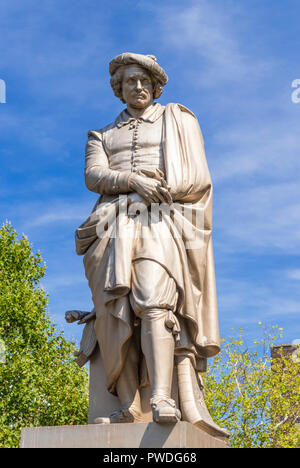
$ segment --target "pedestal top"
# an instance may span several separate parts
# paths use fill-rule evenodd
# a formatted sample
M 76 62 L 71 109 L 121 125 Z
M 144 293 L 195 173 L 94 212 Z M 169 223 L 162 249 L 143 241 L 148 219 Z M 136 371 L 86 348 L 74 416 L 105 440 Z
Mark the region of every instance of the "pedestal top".
M 170 424 L 163 425 L 152 422 L 148 423 L 142 423 L 99 425 L 63 426 L 23 428 L 21 435 L 21 448 L 228 448 L 228 440 L 211 436 L 211 435 L 187 422 L 180 422 L 176 424 Z

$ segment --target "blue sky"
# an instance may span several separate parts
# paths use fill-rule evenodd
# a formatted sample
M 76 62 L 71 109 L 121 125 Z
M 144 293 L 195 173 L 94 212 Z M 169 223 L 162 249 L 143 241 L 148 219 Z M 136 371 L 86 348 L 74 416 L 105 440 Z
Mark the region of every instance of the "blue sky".
M 204 135 L 207 157 L 214 184 L 214 246 L 221 335 L 227 337 L 233 328 L 248 326 L 251 338 L 257 333 L 257 322 L 284 327 L 283 343 L 300 338 L 300 231 L 299 227 L 300 203 L 300 131 L 300 105 L 291 101 L 292 81 L 300 77 L 299 58 L 299 26 L 300 4 L 298 0 L 201 0 L 169 1 L 44 0 L 40 3 L 32 0 L 3 0 L 0 11 L 0 78 L 6 82 L 6 103 L 0 104 L 0 221 L 10 220 L 18 232 L 26 234 L 36 250 L 40 250 L 48 268 L 43 284 L 50 296 L 49 310 L 51 319 L 64 329 L 68 338 L 79 340 L 81 328 L 64 324 L 64 311 L 71 308 L 88 310 L 93 306 L 80 257 L 74 253 L 74 231 L 88 216 L 98 196 L 85 189 L 83 174 L 85 143 L 88 129 L 101 127 L 112 121 L 123 108 L 122 103 L 114 97 L 109 85 L 108 64 L 113 56 L 124 51 L 154 54 L 170 76 L 160 102 L 179 102 L 190 108 L 198 118 Z

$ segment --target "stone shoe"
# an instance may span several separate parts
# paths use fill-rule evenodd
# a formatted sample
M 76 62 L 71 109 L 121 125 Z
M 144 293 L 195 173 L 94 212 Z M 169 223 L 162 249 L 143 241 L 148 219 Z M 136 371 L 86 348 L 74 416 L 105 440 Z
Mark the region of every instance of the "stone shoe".
M 158 423 L 166 423 L 164 424 L 173 423 L 177 423 L 181 418 L 181 414 L 180 410 L 176 408 L 175 400 L 171 399 L 162 397 L 155 397 L 150 400 L 150 402 L 152 409 L 153 416 L 153 420 Z

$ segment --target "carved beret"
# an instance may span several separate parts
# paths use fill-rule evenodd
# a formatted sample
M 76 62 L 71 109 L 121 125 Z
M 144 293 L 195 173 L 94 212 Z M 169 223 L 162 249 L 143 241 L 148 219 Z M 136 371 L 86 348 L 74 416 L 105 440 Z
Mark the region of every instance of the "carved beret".
M 163 68 L 159 66 L 156 60 L 156 57 L 152 55 L 148 55 L 138 54 L 126 52 L 116 56 L 109 64 L 109 71 L 111 76 L 116 72 L 119 67 L 126 65 L 138 65 L 146 69 L 164 86 L 168 82 L 168 77 Z

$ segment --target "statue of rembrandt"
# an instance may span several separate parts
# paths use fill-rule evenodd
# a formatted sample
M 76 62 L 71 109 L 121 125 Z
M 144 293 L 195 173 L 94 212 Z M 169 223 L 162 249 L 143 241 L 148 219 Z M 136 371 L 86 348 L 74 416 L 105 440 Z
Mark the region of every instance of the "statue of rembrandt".
M 127 106 L 113 122 L 101 129 L 89 131 L 85 159 L 85 181 L 88 189 L 100 195 L 92 214 L 76 231 L 76 250 L 79 255 L 84 255 L 85 272 L 92 292 L 94 329 L 104 364 L 107 390 L 118 396 L 121 407 L 108 418 L 100 415 L 94 423 L 140 422 L 141 418 L 141 388 L 150 385 L 153 420 L 159 423 L 177 422 L 181 419 L 207 427 L 212 431 L 224 433 L 212 420 L 204 403 L 202 382 L 199 373 L 205 371 L 207 358 L 217 354 L 220 346 L 218 324 L 212 242 L 212 185 L 205 156 L 202 134 L 196 118 L 193 113 L 182 105 L 170 103 L 164 106 L 154 101 L 159 98 L 168 79 L 167 75 L 154 56 L 123 52 L 110 62 L 111 85 L 115 94 Z M 179 395 L 178 404 L 170 397 L 175 373 Z

